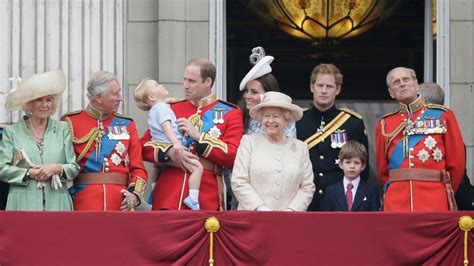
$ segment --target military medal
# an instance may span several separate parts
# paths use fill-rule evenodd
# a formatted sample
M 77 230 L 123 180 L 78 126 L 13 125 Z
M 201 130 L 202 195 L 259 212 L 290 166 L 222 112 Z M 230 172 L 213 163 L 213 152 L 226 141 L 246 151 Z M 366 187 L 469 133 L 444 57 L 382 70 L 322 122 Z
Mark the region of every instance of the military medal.
M 219 121 L 220 124 L 223 124 L 224 122 L 224 117 L 223 119 L 224 115 L 224 112 L 220 112 Z
M 426 147 L 430 150 L 432 150 L 435 146 L 437 143 L 435 139 L 433 137 L 429 136 L 425 139 L 424 143 Z
M 221 132 L 218 127 L 214 125 L 208 132 L 208 134 L 209 134 L 216 139 L 217 139 L 221 136 Z
M 331 134 L 331 146 L 333 149 L 340 148 L 347 142 L 348 138 L 347 134 L 345 130 L 336 130 L 335 132 Z
M 116 144 L 115 148 L 116 152 L 121 156 L 123 155 L 126 150 L 126 148 L 124 144 L 120 141 Z
M 331 148 L 335 149 L 337 148 L 337 144 L 335 134 L 331 134 Z
M 224 122 L 224 118 L 223 120 L 224 113 L 221 111 L 216 111 L 215 113 L 214 111 L 214 116 L 213 123 L 216 124 L 223 124 Z
M 417 157 L 418 157 L 420 161 L 424 163 L 425 162 L 429 159 L 430 155 L 425 149 L 423 149 L 418 152 Z
M 112 162 L 115 166 L 117 166 L 121 163 L 122 159 L 121 158 L 118 154 L 117 156 L 117 153 L 113 153 L 111 157 L 110 158 Z
M 423 121 L 419 121 L 417 124 L 416 134 L 442 134 L 446 133 L 446 128 L 444 123 L 440 120 L 432 116 L 425 116 Z
M 317 133 L 323 134 L 325 131 L 324 129 L 325 123 L 323 120 L 323 117 L 321 117 L 321 122 L 319 128 L 317 129 Z
M 442 151 L 438 148 L 435 148 L 433 151 L 433 158 L 436 162 L 440 162 L 442 159 L 443 155 Z
M 341 140 L 339 144 L 338 145 L 339 148 L 343 148 L 342 147 L 348 140 L 347 132 L 344 131 L 346 130 L 342 130 L 341 133 Z
M 130 136 L 127 127 L 123 125 L 115 125 L 113 126 L 108 126 L 108 138 L 112 140 L 129 140 L 130 138 Z

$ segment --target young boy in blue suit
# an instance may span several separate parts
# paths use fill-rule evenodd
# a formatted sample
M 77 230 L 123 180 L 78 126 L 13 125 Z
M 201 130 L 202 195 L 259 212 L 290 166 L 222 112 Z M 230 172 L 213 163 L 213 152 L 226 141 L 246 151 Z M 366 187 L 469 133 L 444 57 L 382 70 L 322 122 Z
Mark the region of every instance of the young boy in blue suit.
M 376 211 L 380 210 L 380 203 L 379 194 L 376 187 L 367 183 L 360 178 L 360 173 L 365 169 L 367 161 L 368 155 L 366 148 L 358 142 L 350 139 L 341 149 L 339 155 L 339 165 L 344 173 L 344 178 L 339 182 L 327 188 L 325 194 L 323 201 L 322 208 L 323 211 Z

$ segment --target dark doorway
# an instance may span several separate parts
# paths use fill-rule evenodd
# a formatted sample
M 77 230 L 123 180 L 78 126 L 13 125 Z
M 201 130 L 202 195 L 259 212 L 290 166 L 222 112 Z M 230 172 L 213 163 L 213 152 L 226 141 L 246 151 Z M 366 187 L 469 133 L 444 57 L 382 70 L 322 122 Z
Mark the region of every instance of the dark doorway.
M 334 63 L 340 69 L 344 76 L 344 82 L 342 92 L 338 99 L 347 100 L 380 100 L 389 99 L 385 80 L 387 72 L 395 66 L 405 66 L 414 68 L 418 75 L 419 83 L 423 82 L 423 42 L 424 0 L 408 1 L 402 1 L 397 11 L 389 18 L 367 32 L 354 38 L 343 41 L 338 45 L 325 51 L 315 47 L 309 42 L 302 41 L 289 36 L 262 21 L 238 0 L 226 1 L 227 23 L 227 99 L 232 102 L 237 102 L 240 97 L 238 87 L 242 79 L 251 67 L 248 59 L 252 48 L 258 46 L 264 47 L 267 54 L 275 57 L 272 67 L 273 73 L 277 78 L 283 91 L 296 99 L 311 99 L 311 94 L 309 88 L 309 79 L 312 68 L 319 63 Z

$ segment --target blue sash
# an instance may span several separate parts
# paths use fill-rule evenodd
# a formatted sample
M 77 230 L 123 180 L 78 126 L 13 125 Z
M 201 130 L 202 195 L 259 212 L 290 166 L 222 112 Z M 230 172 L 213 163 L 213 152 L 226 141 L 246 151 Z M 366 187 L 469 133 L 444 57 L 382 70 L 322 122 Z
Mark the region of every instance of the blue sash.
M 202 114 L 201 119 L 203 122 L 203 127 L 201 131 L 202 132 L 208 132 L 215 124 L 213 120 L 217 117 L 215 116 L 219 117 L 219 113 L 223 112 L 223 116 L 224 118 L 226 114 L 233 109 L 233 108 L 221 102 L 219 102 L 210 109 L 204 113 Z M 186 140 L 188 147 L 195 141 L 192 137 L 188 136 Z
M 400 140 L 396 145 L 393 152 L 390 157 L 389 160 L 389 169 L 398 169 L 405 159 L 406 156 L 403 153 L 403 140 Z M 430 119 L 439 119 L 439 118 L 444 112 L 443 110 L 439 109 L 427 109 L 424 113 L 424 114 L 421 121 L 422 121 L 427 117 L 433 117 Z M 414 135 L 408 136 L 408 148 L 412 148 L 418 144 L 421 139 L 426 135 L 422 134 L 416 134 L 418 135 Z
M 119 140 L 113 140 L 109 139 L 108 134 L 108 130 L 106 130 L 105 134 L 102 138 L 101 148 L 100 153 L 98 158 L 96 158 L 96 154 L 94 150 L 90 155 L 84 166 L 82 171 L 83 173 L 88 172 L 98 172 L 102 171 L 103 164 L 104 162 L 104 158 L 109 156 L 114 149 Z M 131 122 L 131 120 L 119 117 L 115 117 L 108 126 L 125 126 L 128 128 Z
M 73 201 L 75 196 L 75 195 L 82 190 L 88 186 L 84 184 L 81 185 L 79 185 L 71 186 L 68 190 L 68 191 L 72 199 Z

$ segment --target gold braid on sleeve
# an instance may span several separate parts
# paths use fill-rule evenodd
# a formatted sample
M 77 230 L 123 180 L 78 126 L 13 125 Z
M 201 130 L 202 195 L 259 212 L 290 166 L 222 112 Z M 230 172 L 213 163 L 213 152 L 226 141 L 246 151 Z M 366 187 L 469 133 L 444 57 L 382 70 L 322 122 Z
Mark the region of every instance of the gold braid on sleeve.
M 129 187 L 134 186 L 134 192 L 138 194 L 141 199 L 144 197 L 144 194 L 146 186 L 146 181 L 142 178 L 138 176 L 136 182 L 129 185 Z

